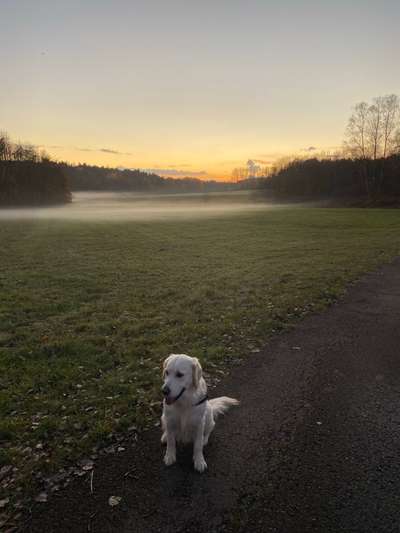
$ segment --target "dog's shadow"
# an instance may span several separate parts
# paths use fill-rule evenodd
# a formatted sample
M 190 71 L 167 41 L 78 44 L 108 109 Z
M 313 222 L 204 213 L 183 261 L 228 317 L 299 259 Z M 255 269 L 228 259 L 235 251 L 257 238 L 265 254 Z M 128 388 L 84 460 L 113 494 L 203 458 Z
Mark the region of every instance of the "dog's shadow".
M 200 474 L 194 470 L 193 461 L 193 444 L 177 444 L 177 460 L 174 465 L 167 467 L 163 467 L 161 472 L 162 482 L 166 494 L 171 497 L 177 498 L 191 498 L 193 491 L 197 491 L 202 483 L 198 484 L 200 480 L 207 478 L 207 470 Z M 206 447 L 209 456 L 212 449 L 211 442 Z

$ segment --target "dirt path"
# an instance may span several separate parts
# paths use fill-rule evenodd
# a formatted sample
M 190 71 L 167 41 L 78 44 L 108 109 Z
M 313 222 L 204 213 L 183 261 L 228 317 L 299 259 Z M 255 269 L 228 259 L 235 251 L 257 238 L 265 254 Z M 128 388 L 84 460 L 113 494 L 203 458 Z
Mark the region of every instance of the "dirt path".
M 373 532 L 400 531 L 400 259 L 376 273 L 368 275 L 351 287 L 345 298 L 325 312 L 307 318 L 289 332 L 274 338 L 260 354 L 252 355 L 241 365 L 234 368 L 231 374 L 211 395 L 215 396 L 222 393 L 239 398 L 243 405 L 219 421 L 205 454 L 209 469 L 205 475 L 193 473 L 190 449 L 178 453 L 178 464 L 167 469 L 163 464 L 158 428 L 143 435 L 138 444 L 115 456 L 105 458 L 95 466 L 92 495 L 89 474 L 43 504 L 38 504 L 22 531 L 42 533 L 85 532 L 164 532 L 297 532 L 320 531 Z M 110 495 L 122 496 L 122 502 L 112 509 L 107 502 Z

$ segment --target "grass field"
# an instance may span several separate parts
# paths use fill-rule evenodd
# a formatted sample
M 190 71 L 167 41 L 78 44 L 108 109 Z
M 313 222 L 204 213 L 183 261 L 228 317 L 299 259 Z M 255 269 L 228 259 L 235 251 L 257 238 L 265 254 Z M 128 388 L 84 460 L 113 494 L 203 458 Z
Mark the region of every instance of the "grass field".
M 17 468 L 3 485 L 5 495 L 20 486 L 21 493 L 35 485 L 38 472 L 45 473 L 93 452 L 95 446 L 111 442 L 115 435 L 154 423 L 160 412 L 160 368 L 162 359 L 170 352 L 185 352 L 199 357 L 209 374 L 217 378 L 233 362 L 249 355 L 271 335 L 312 310 L 321 308 L 337 297 L 349 281 L 400 253 L 400 216 L 397 210 L 372 210 L 284 208 L 210 218 L 162 221 L 86 222 L 58 220 L 0 221 L 0 468 L 11 464 Z

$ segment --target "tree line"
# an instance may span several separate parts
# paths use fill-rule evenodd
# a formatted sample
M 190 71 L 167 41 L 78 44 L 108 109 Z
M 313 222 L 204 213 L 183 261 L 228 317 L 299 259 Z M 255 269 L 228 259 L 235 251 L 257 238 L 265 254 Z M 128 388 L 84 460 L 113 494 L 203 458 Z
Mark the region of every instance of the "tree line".
M 43 205 L 62 204 L 71 201 L 71 194 L 67 178 L 57 163 L 52 162 L 49 156 L 44 152 L 39 152 L 33 145 L 12 142 L 6 133 L 0 133 L 0 206 L 22 206 Z
M 91 190 L 104 191 L 170 192 L 206 192 L 221 191 L 233 188 L 233 185 L 229 183 L 210 180 L 207 181 L 188 177 L 178 179 L 167 177 L 162 177 L 153 173 L 147 173 L 138 169 L 119 169 L 82 164 L 74 166 L 64 163 L 59 163 L 68 179 L 72 191 L 87 191 Z
M 294 159 L 282 167 L 273 171 L 264 184 L 279 195 L 314 198 L 319 197 L 363 197 L 373 201 L 388 197 L 400 197 L 400 103 L 398 95 L 389 95 L 374 98 L 372 103 L 361 102 L 355 106 L 347 124 L 342 151 L 328 158 Z
M 315 158 L 303 160 L 294 160 L 281 170 L 264 181 L 264 186 L 278 195 L 288 197 L 319 198 L 364 198 L 371 201 L 375 201 L 387 197 L 400 197 L 400 155 L 392 155 L 384 159 L 380 158 L 375 160 L 370 159 L 360 160 L 346 158 L 328 159 L 319 159 Z

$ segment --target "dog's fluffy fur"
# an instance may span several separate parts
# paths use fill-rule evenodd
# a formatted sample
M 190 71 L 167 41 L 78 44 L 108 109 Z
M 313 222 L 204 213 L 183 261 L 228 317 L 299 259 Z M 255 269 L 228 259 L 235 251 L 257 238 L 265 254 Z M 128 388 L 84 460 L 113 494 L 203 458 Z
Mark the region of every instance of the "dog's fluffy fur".
M 202 369 L 198 359 L 184 354 L 172 354 L 164 361 L 163 372 L 164 384 L 162 388 L 165 398 L 163 404 L 163 411 L 161 422 L 163 432 L 161 441 L 167 445 L 164 461 L 167 466 L 174 464 L 176 460 L 176 442 L 188 443 L 193 442 L 193 454 L 194 468 L 202 473 L 207 467 L 203 454 L 203 448 L 208 442 L 209 437 L 214 427 L 217 416 L 226 412 L 231 406 L 238 405 L 238 401 L 228 397 L 221 397 L 201 402 L 207 395 L 207 386 L 202 374 Z

